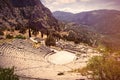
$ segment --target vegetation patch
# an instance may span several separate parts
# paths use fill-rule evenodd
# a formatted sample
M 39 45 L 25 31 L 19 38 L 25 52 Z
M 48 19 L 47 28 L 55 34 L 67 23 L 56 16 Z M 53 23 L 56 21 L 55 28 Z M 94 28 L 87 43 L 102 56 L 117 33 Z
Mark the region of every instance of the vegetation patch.
M 80 73 L 84 76 L 88 76 L 86 77 L 92 76 L 90 78 L 93 80 L 120 80 L 120 66 L 119 68 L 120 64 L 120 61 L 117 61 L 117 58 L 109 55 L 110 54 L 106 55 L 108 54 L 101 56 L 96 56 L 90 59 L 88 65 L 87 63 L 87 67 L 80 69 L 76 69 L 71 71 L 71 72 L 75 72 Z
M 26 39 L 26 37 L 21 35 L 16 35 L 16 37 L 14 38 L 21 39 Z
M 2 35 L 4 35 L 3 31 L 0 31 L 0 35 L 4 36 Z
M 14 68 L 0 68 L 0 80 L 19 80 L 18 76 L 14 74 Z
M 56 45 L 56 41 L 55 38 L 51 35 L 50 35 L 46 38 L 45 42 L 46 46 L 55 46 Z
M 6 39 L 13 39 L 14 38 L 13 35 L 7 34 L 6 37 Z

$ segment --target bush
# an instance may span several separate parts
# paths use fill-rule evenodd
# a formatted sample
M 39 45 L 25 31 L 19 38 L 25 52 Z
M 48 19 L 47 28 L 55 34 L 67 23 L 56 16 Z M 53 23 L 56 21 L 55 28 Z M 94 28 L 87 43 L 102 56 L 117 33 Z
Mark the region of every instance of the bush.
M 67 39 L 67 35 L 63 35 L 62 38 L 65 42 Z
M 57 39 L 57 41 L 61 39 L 61 35 L 59 33 L 55 33 L 55 31 L 52 35 Z
M 7 35 L 6 36 L 7 39 L 12 39 L 13 37 L 14 36 L 9 34 Z
M 26 37 L 21 35 L 16 35 L 15 39 L 16 38 L 21 39 L 26 39 Z
M 0 68 L 0 80 L 19 80 L 18 76 L 14 74 L 14 68 Z
M 55 46 L 56 44 L 55 38 L 51 35 L 50 35 L 46 38 L 45 42 L 46 46 Z
M 26 33 L 26 29 L 22 28 L 19 30 L 19 33 L 25 34 Z
M 1 31 L 0 30 L 0 35 L 4 35 L 5 34 Z
M 75 44 L 79 44 L 81 40 L 78 38 L 77 37 L 74 41 Z
M 4 31 L 8 28 L 4 26 L 5 27 L 0 26 L 0 31 Z
M 69 33 L 67 37 L 67 40 L 70 41 L 75 41 L 76 37 L 77 34 L 73 31 L 69 31 Z
M 120 67 L 120 62 L 115 59 L 115 58 L 111 56 L 112 57 L 108 57 L 108 55 L 103 55 L 105 56 L 101 56 L 97 57 L 99 56 L 94 57 L 91 59 L 90 60 L 86 68 L 86 72 L 85 70 L 86 75 L 91 75 L 93 79 L 91 80 L 120 80 L 120 69 L 119 65 Z M 88 72 L 91 71 L 91 73 Z

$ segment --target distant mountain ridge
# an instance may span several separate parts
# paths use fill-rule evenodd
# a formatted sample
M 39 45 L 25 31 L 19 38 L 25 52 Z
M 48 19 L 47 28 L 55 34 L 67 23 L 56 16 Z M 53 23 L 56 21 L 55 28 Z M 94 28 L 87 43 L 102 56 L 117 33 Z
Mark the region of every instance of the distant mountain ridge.
M 72 14 L 71 12 L 72 16 L 71 15 L 69 16 L 70 13 L 62 12 L 53 12 L 53 16 L 54 15 L 56 19 L 63 21 L 71 22 L 75 22 L 75 23 L 89 26 L 94 29 L 98 32 L 105 34 L 118 34 L 116 33 L 120 32 L 120 11 L 114 10 L 95 10 L 93 11 L 83 12 L 75 14 Z M 60 15 L 61 14 L 63 15 Z M 68 16 L 65 16 L 66 15 Z
M 75 31 L 76 29 L 79 32 L 81 32 L 78 27 L 82 28 L 80 27 L 83 25 L 87 26 L 87 29 L 90 30 L 91 30 L 97 34 L 97 33 L 102 35 L 100 40 L 101 40 L 102 43 L 110 48 L 114 50 L 120 50 L 120 42 L 119 44 L 120 40 L 120 11 L 114 10 L 93 10 L 95 11 L 80 12 L 82 13 L 73 14 L 69 16 L 70 13 L 61 12 L 56 12 L 58 13 L 54 12 L 53 14 L 55 17 L 57 19 L 64 22 L 65 21 L 69 23 L 73 23 L 81 25 L 81 26 L 76 27 Z M 64 16 L 67 15 L 67 18 Z M 59 15 L 57 14 L 59 13 Z M 60 15 L 61 14 L 63 15 Z
M 55 11 L 57 12 L 53 12 L 53 16 L 55 16 L 58 20 L 67 21 L 71 21 L 71 17 L 75 15 L 74 14 L 69 12 Z

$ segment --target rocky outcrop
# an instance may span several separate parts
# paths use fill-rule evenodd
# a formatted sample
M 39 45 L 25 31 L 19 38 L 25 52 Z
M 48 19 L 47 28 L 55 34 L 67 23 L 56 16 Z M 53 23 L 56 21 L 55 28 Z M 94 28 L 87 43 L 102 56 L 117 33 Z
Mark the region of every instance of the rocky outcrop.
M 0 0 L 0 27 L 5 27 L 9 28 L 14 27 L 21 28 L 25 28 L 29 27 L 37 29 L 37 30 L 42 28 L 46 29 L 50 29 L 59 30 L 59 27 L 58 22 L 52 15 L 49 9 L 45 7 L 44 6 L 40 1 L 41 0 Z

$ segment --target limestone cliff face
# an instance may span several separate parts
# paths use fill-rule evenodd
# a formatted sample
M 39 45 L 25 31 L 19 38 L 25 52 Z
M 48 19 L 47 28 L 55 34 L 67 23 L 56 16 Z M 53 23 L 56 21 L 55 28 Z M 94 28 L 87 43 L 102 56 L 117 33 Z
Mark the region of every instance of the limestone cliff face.
M 0 0 L 0 27 L 16 27 L 21 28 L 21 27 L 25 28 L 29 27 L 39 29 L 43 28 L 46 29 L 51 29 L 58 30 L 59 28 L 58 22 L 52 15 L 52 14 L 49 9 L 44 6 L 40 1 L 41 0 Z

